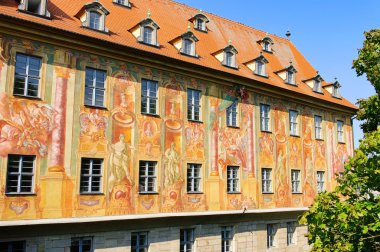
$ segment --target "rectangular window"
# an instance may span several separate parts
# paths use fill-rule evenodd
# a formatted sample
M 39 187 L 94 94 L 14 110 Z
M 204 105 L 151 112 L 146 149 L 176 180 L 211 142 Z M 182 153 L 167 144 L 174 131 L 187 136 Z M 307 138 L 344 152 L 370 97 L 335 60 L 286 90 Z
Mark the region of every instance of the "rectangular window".
M 104 107 L 105 105 L 105 90 L 106 76 L 106 72 L 102 70 L 95 69 L 86 67 L 85 88 L 85 98 L 84 96 L 85 101 L 84 104 L 89 106 Z
M 158 82 L 156 81 L 142 79 L 142 85 L 141 106 L 141 112 L 143 113 L 157 115 L 158 93 Z
M 270 248 L 275 246 L 275 237 L 276 231 L 275 224 L 267 224 L 267 247 Z
M 344 138 L 343 123 L 344 125 L 343 121 L 338 120 L 337 123 L 337 133 L 338 141 L 339 143 L 343 143 L 344 142 Z
M 197 193 L 201 192 L 201 164 L 188 164 L 187 169 L 187 192 L 190 193 Z
M 155 161 L 140 161 L 139 164 L 139 192 L 142 193 L 152 193 L 156 192 L 156 170 L 157 162 Z
M 8 157 L 7 172 L 6 193 L 13 194 L 24 194 L 33 193 L 34 178 L 35 156 L 33 155 L 13 155 L 9 154 Z
M 270 131 L 270 105 L 260 104 L 260 121 L 261 131 Z
M 194 244 L 194 229 L 181 229 L 180 232 L 180 252 L 191 252 L 195 250 L 193 250 Z
M 221 249 L 222 252 L 232 252 L 233 250 L 232 242 L 233 236 L 233 227 L 231 226 L 223 226 L 221 232 L 221 236 L 222 240 Z
M 296 222 L 287 222 L 287 244 L 288 246 L 294 244 L 295 244 L 295 239 L 294 239 L 296 227 Z
M 72 238 L 71 241 L 71 246 L 70 251 L 73 252 L 93 252 L 93 246 L 92 237 L 79 237 L 77 238 Z
M 144 231 L 145 232 L 132 232 L 131 237 L 131 252 L 148 252 L 149 245 L 148 242 L 148 232 Z
M 102 191 L 102 173 L 103 159 L 97 158 L 82 158 L 81 161 L 81 167 L 80 188 L 80 192 L 81 194 L 92 193 L 101 193 Z
M 318 193 L 320 193 L 324 191 L 325 190 L 324 187 L 324 173 L 326 172 L 322 171 L 317 171 L 317 189 Z
M 272 169 L 268 168 L 262 168 L 262 192 L 265 193 L 272 193 L 272 184 L 271 173 Z
M 227 166 L 227 192 L 230 193 L 234 193 L 239 192 L 239 167 L 237 166 Z
M 39 97 L 40 85 L 40 74 L 42 62 L 42 59 L 38 57 L 17 53 L 16 56 L 15 70 L 14 83 L 14 89 L 13 94 L 18 95 L 32 97 Z
M 238 126 L 237 121 L 237 111 L 238 105 L 236 101 L 232 103 L 232 105 L 227 108 L 226 112 L 226 116 L 227 126 L 233 127 L 237 127 Z
M 188 113 L 188 119 L 191 120 L 196 121 L 200 121 L 201 106 L 200 102 L 201 96 L 201 92 L 197 90 L 189 89 L 188 90 L 188 99 L 187 103 L 188 109 L 187 107 Z
M 287 71 L 287 83 L 289 84 L 293 84 L 294 86 L 295 82 L 295 73 L 291 70 L 289 71 Z
M 322 117 L 320 116 L 315 115 L 314 118 L 315 137 L 315 139 L 322 139 Z
M 291 179 L 292 189 L 292 193 L 299 193 L 301 192 L 300 187 L 300 170 L 291 170 Z
M 25 241 L 9 241 L 7 242 L 0 242 L 0 252 L 25 252 L 26 250 L 26 245 Z
M 315 92 L 322 93 L 321 82 L 317 80 L 314 81 L 314 86 L 313 91 Z
M 298 112 L 296 111 L 290 110 L 289 113 L 290 129 L 290 135 L 298 136 Z

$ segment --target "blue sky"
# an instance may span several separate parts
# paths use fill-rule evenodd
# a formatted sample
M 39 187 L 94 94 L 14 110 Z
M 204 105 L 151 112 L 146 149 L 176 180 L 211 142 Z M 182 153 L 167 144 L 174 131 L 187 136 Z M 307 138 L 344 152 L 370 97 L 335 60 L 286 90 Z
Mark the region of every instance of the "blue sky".
M 362 47 L 364 37 L 363 32 L 375 28 L 379 28 L 379 19 L 380 1 L 374 0 L 357 1 L 353 0 L 304 0 L 282 1 L 274 0 L 270 1 L 244 0 L 225 1 L 217 0 L 176 0 L 188 5 L 247 25 L 274 34 L 284 37 L 287 30 L 292 31 L 291 39 L 296 46 L 319 72 L 324 79 L 330 82 L 336 77 L 342 86 L 341 91 L 342 95 L 353 103 L 359 98 L 365 98 L 375 93 L 373 88 L 365 77 L 357 77 L 355 71 L 351 68 L 353 59 L 357 57 L 358 53 L 357 49 Z M 355 147 L 359 146 L 358 141 L 363 135 L 358 122 L 354 122 Z

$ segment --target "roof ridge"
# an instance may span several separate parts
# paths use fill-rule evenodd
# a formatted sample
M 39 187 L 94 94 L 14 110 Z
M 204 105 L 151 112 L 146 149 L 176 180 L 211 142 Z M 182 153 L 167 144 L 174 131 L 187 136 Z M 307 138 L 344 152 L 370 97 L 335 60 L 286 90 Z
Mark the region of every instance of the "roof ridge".
M 255 30 L 259 32 L 266 33 L 269 35 L 273 36 L 281 40 L 283 40 L 287 42 L 291 42 L 292 41 L 284 37 L 274 34 L 268 32 L 251 26 L 225 17 L 209 12 L 204 10 L 201 11 L 205 13 L 213 16 L 222 20 L 228 21 L 228 22 L 239 25 L 245 28 L 252 29 L 250 30 Z M 201 10 L 184 3 L 178 2 L 174 0 L 165 0 L 171 2 L 172 2 L 176 4 L 181 5 L 189 9 L 196 10 L 194 11 L 198 11 Z

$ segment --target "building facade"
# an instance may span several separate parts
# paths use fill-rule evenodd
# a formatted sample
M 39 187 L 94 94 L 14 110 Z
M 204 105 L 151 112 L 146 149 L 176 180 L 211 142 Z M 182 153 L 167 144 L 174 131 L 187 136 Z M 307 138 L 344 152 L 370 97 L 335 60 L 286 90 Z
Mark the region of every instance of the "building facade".
M 61 1 L 5 0 L 0 5 L 0 223 L 0 251 L 307 251 L 306 227 L 298 225 L 297 218 L 313 201 L 318 192 L 333 189 L 347 157 L 353 154 L 352 117 L 357 108 L 339 95 L 339 82 L 326 83 L 288 39 L 275 36 L 169 0 L 149 1 Z

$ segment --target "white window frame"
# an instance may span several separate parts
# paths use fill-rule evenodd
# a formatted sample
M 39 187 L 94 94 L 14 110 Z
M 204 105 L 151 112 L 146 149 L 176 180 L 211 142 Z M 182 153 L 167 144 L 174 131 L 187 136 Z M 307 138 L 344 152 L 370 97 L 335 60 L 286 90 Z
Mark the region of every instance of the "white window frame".
M 193 56 L 195 55 L 194 44 L 195 42 L 192 40 L 188 38 L 184 38 L 183 41 L 183 48 L 182 52 L 187 55 Z
M 344 122 L 341 120 L 337 120 L 337 137 L 338 143 L 344 143 Z
M 286 81 L 288 84 L 295 85 L 295 72 L 292 70 L 288 70 L 287 73 L 286 79 L 287 79 Z
M 37 56 L 30 55 L 22 53 L 16 53 L 16 60 L 15 65 L 14 80 L 13 85 L 14 83 L 13 90 L 13 95 L 18 96 L 29 97 L 38 98 L 40 97 L 41 79 L 42 62 L 42 58 Z M 39 65 L 38 76 L 33 76 L 29 74 L 30 66 L 30 59 L 33 58 L 36 60 L 39 59 Z M 20 57 L 26 57 L 26 65 L 25 74 L 17 74 L 18 61 L 19 62 L 21 61 L 17 59 Z M 38 81 L 37 88 L 37 95 L 28 95 L 28 90 L 29 86 L 33 86 L 29 84 L 29 79 L 37 80 Z M 17 94 L 15 93 L 16 83 L 16 78 L 20 77 L 18 78 L 24 78 L 24 81 L 23 94 Z
M 102 14 L 96 11 L 92 10 L 90 10 L 88 15 L 89 17 L 88 27 L 95 30 L 101 30 L 102 20 Z M 95 21 L 94 21 L 94 17 L 95 19 Z M 97 18 L 97 22 L 95 22 L 96 21 Z
M 188 120 L 193 121 L 201 121 L 201 108 L 202 110 L 201 103 L 202 95 L 200 90 L 190 89 L 188 89 L 187 92 L 188 97 L 187 98 L 187 102 Z M 199 96 L 198 103 L 196 103 L 195 94 L 199 94 Z M 196 108 L 198 109 L 198 113 L 196 113 Z M 198 116 L 198 119 L 196 119 L 196 116 Z
M 318 93 L 322 93 L 322 82 L 319 80 L 314 80 L 314 84 L 313 91 Z
M 289 131 L 291 136 L 299 136 L 299 132 L 298 117 L 298 111 L 293 110 L 289 110 Z
M 270 248 L 275 247 L 276 243 L 275 245 L 276 228 L 276 224 L 267 224 L 267 248 Z
M 226 123 L 228 127 L 238 127 L 238 103 L 239 102 L 235 101 L 226 109 Z
M 295 238 L 296 230 L 296 222 L 287 222 L 287 244 L 288 246 L 296 244 Z
M 198 193 L 202 192 L 202 187 L 201 182 L 202 180 L 201 175 L 202 169 L 202 165 L 200 164 L 189 163 L 187 166 L 187 193 Z
M 239 193 L 240 191 L 239 171 L 239 166 L 227 166 L 227 180 L 226 178 L 227 184 L 227 193 Z
M 262 168 L 262 193 L 273 193 L 272 182 L 272 169 L 270 168 Z
M 292 193 L 301 193 L 301 171 L 299 170 L 292 169 L 291 172 L 291 187 Z
M 90 251 L 93 252 L 94 250 L 93 242 L 93 238 L 91 237 L 75 237 L 71 239 L 71 243 L 70 250 L 73 245 L 73 242 L 77 241 L 79 242 L 78 249 L 79 247 L 79 252 L 83 252 L 83 242 L 86 241 L 90 240 L 91 246 L 91 247 Z
M 159 82 L 151 80 L 143 79 L 141 81 L 141 113 L 143 114 L 158 115 L 158 83 Z M 152 96 L 150 95 L 152 86 L 150 85 L 154 85 L 153 92 L 155 92 L 156 96 Z M 146 111 L 143 111 L 143 106 L 145 102 Z M 152 107 L 151 106 L 151 102 L 152 100 L 154 105 L 155 104 L 154 108 Z M 144 87 L 146 84 L 146 91 L 144 94 Z
M 323 171 L 317 171 L 317 192 L 320 193 L 324 191 L 325 191 L 325 180 L 324 175 L 325 177 L 325 172 Z
M 156 193 L 157 189 L 157 161 L 150 161 L 140 160 L 139 163 L 139 193 Z M 149 170 L 153 167 L 153 172 Z
M 260 125 L 261 131 L 269 132 L 271 131 L 270 114 L 270 105 L 264 104 L 260 104 Z
M 232 252 L 234 251 L 233 246 L 233 227 L 231 226 L 224 226 L 222 227 L 221 228 L 221 251 L 224 252 Z
M 225 54 L 225 65 L 230 67 L 234 67 L 234 53 L 229 51 L 226 51 Z
M 34 187 L 36 160 L 36 155 L 23 155 L 9 154 L 8 157 L 7 169 L 6 190 L 6 194 L 34 194 Z M 17 178 L 16 192 L 9 190 L 11 178 L 13 182 Z M 24 192 L 22 191 L 23 183 L 26 181 L 31 184 L 30 190 Z M 11 162 L 18 162 L 17 166 L 12 167 L 18 171 L 10 171 Z M 26 162 L 31 163 L 25 159 L 32 159 L 32 167 L 26 167 L 25 164 Z M 22 170 L 27 169 L 33 168 L 31 172 L 26 172 Z M 31 179 L 26 180 L 26 177 Z
M 324 139 L 323 138 L 322 129 L 323 131 L 322 124 L 322 116 L 316 115 L 314 115 L 314 127 L 315 139 L 320 140 Z
M 107 76 L 107 72 L 103 70 L 90 67 L 86 67 L 85 72 L 85 85 L 84 104 L 87 106 L 99 107 L 104 108 L 105 106 L 106 90 Z M 98 72 L 100 72 L 104 74 L 104 76 L 103 87 L 98 87 L 95 85 L 99 82 L 97 82 L 97 77 L 96 77 Z M 89 71 L 92 71 L 92 80 L 91 82 L 87 82 Z M 97 100 L 97 91 L 102 93 L 102 99 Z M 87 90 L 91 90 L 91 95 L 90 97 L 86 97 Z M 96 104 L 99 100 L 102 104 L 100 105 Z M 90 103 L 86 103 L 89 99 Z
M 341 98 L 339 87 L 335 86 L 333 86 L 332 90 L 333 92 L 332 93 L 333 97 L 337 98 Z
M 148 251 L 149 249 L 148 231 L 140 231 L 138 232 L 132 232 L 131 234 L 131 252 L 137 252 L 144 251 Z M 143 236 L 144 238 L 144 244 L 140 244 L 140 241 Z M 136 242 L 135 246 L 132 242 L 134 239 Z M 135 238 L 134 237 L 135 235 Z
M 256 74 L 262 76 L 267 76 L 266 73 L 266 63 L 262 60 L 256 60 L 256 64 L 255 71 Z
M 195 232 L 194 228 L 189 228 L 187 229 L 180 229 L 180 252 L 185 252 L 194 251 Z
M 143 29 L 143 43 L 151 45 L 154 45 L 154 32 L 155 32 L 154 28 L 153 28 L 149 26 L 144 26 Z
M 102 183 L 103 171 L 104 159 L 100 158 L 92 158 L 82 157 L 81 159 L 81 163 L 80 184 L 80 193 L 83 194 L 94 194 L 101 193 L 103 184 Z M 100 164 L 100 174 L 98 174 L 94 173 L 94 166 Z M 99 182 L 99 190 L 93 190 L 94 185 L 98 180 Z M 84 165 L 89 165 L 88 174 L 84 174 Z M 87 187 L 87 190 L 84 190 L 84 187 Z

